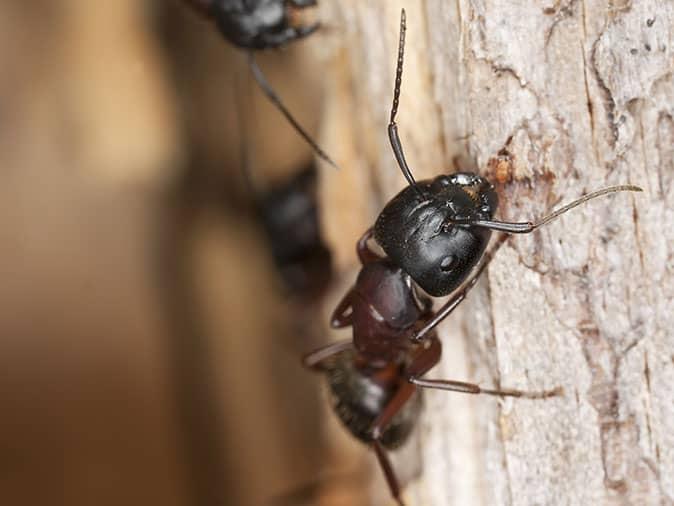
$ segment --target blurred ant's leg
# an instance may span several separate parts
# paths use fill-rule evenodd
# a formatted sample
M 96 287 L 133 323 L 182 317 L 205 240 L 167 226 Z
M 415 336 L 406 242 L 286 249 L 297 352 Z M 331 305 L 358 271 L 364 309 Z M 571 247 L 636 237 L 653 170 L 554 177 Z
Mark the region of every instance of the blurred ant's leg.
M 400 488 L 397 477 L 389 459 L 386 451 L 379 440 L 374 440 L 372 445 L 377 457 L 378 461 L 387 481 L 391 494 L 398 504 L 400 506 L 405 506 L 400 497 Z
M 272 103 L 281 113 L 296 131 L 310 146 L 319 157 L 334 167 L 338 168 L 334 161 L 324 152 L 307 132 L 302 127 L 285 106 L 266 79 L 262 71 L 256 62 L 253 51 L 248 52 L 248 64 L 255 80 L 263 92 Z M 272 37 L 267 42 L 274 46 L 290 40 L 308 36 L 318 29 L 318 24 L 313 25 L 296 29 L 291 28 Z
M 352 301 L 355 289 L 351 288 L 339 303 L 333 312 L 330 322 L 331 328 L 343 328 L 352 324 L 353 311 L 352 306 Z
M 361 236 L 357 242 L 356 251 L 359 259 L 362 265 L 373 262 L 383 259 L 368 247 L 368 241 L 372 238 L 373 234 L 373 228 L 371 227 Z
M 350 340 L 341 341 L 324 346 L 307 354 L 302 357 L 302 362 L 303 366 L 309 369 L 320 370 L 321 368 L 321 363 L 328 358 L 343 351 L 350 349 L 352 346 L 352 341 Z
M 317 0 L 290 0 L 289 3 L 295 7 L 308 7 L 317 5 Z
M 496 253 L 509 237 L 508 235 L 502 234 L 497 239 L 495 244 L 483 255 L 483 259 L 479 266 L 467 280 L 436 313 L 424 326 L 411 337 L 412 341 L 420 342 L 428 338 L 430 332 L 452 312 L 466 297 L 481 275 L 494 257 Z

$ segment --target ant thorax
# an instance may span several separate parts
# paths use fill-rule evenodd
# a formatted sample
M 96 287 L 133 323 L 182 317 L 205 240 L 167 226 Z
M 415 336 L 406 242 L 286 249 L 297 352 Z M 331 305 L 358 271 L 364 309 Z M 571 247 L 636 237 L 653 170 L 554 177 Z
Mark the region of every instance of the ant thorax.
M 410 346 L 409 335 L 413 332 L 415 323 L 419 321 L 424 310 L 419 304 L 410 276 L 402 269 L 387 259 L 363 265 L 355 284 L 351 303 L 354 344 L 357 351 L 374 362 L 384 362 L 397 361 L 401 351 L 405 350 Z

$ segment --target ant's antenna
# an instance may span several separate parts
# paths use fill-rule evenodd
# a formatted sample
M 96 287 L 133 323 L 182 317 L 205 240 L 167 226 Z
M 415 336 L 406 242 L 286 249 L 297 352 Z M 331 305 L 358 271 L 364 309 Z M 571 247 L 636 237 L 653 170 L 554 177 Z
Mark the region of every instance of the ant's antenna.
M 416 182 L 407 164 L 399 136 L 395 119 L 399 104 L 399 100 L 402 78 L 406 25 L 406 14 L 404 9 L 401 10 L 400 31 L 398 53 L 393 100 L 388 128 L 389 139 L 397 161 L 402 172 L 411 187 L 415 188 L 420 197 L 424 197 Z
M 562 214 L 592 199 L 611 193 L 625 191 L 639 192 L 643 191 L 640 187 L 633 185 L 619 185 L 605 188 L 588 194 L 566 205 L 535 222 L 507 222 L 484 220 L 473 220 L 469 219 L 463 220 L 451 220 L 450 224 L 477 226 L 499 231 L 510 233 L 529 233 L 553 220 Z
M 255 79 L 262 90 L 268 98 L 277 108 L 283 115 L 296 131 L 311 147 L 318 156 L 335 168 L 340 169 L 337 165 L 318 145 L 310 136 L 299 124 L 284 105 L 267 81 L 259 66 L 257 64 L 252 50 L 248 55 L 248 64 Z

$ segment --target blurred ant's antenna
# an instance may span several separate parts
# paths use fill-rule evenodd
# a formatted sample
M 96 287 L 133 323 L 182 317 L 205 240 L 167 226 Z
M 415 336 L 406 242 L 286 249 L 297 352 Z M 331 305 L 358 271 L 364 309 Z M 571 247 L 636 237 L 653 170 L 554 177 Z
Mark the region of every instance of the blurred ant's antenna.
M 286 107 L 268 82 L 262 71 L 255 60 L 254 51 L 248 52 L 248 64 L 253 76 L 263 92 L 272 103 L 283 115 L 296 131 L 311 147 L 318 156 L 335 168 L 339 169 L 336 163 L 324 152 L 307 132 L 303 128 Z

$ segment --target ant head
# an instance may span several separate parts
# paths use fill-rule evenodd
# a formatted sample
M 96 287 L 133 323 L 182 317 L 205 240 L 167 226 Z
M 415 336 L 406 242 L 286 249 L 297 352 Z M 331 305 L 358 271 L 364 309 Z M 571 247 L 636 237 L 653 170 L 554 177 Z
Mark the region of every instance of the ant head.
M 488 243 L 491 233 L 490 229 L 452 222 L 467 220 L 490 220 L 495 213 L 498 201 L 494 187 L 485 179 L 473 173 L 456 173 L 448 176 L 444 175 L 431 180 L 421 181 L 414 186 L 408 186 L 387 204 L 377 219 L 374 229 L 375 238 L 390 259 L 407 272 L 422 289 L 432 296 L 443 296 L 449 294 L 461 284 L 479 261 Z

